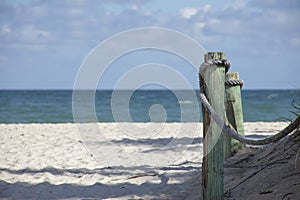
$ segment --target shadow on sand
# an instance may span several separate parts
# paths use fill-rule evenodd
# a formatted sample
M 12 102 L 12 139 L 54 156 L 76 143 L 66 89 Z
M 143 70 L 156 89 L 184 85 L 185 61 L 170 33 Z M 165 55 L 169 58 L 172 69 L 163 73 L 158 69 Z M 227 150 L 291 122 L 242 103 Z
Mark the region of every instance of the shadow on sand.
M 179 166 L 175 167 L 171 167 L 161 168 L 162 171 L 177 170 L 181 172 L 172 175 L 182 182 L 176 183 L 169 183 L 169 179 L 174 177 L 165 173 L 153 174 L 151 176 L 156 176 L 160 179 L 160 183 L 155 183 L 145 182 L 139 185 L 125 181 L 117 184 L 103 184 L 99 182 L 92 185 L 62 184 L 57 185 L 47 182 L 36 184 L 32 184 L 24 182 L 18 182 L 13 184 L 0 180 L 0 197 L 6 199 L 109 199 L 113 198 L 118 199 L 199 199 L 201 193 L 200 188 L 200 168 L 186 167 Z M 0 169 L 3 172 L 19 175 L 27 173 L 33 174 L 42 173 L 50 173 L 53 175 L 57 175 L 69 173 L 76 174 L 100 174 L 110 176 L 117 175 L 119 170 L 122 175 L 127 171 L 128 175 L 130 175 L 130 171 L 135 169 L 122 167 L 103 168 L 94 170 L 84 169 L 67 169 L 45 168 L 40 170 L 26 169 L 18 170 Z M 145 170 L 148 167 L 144 167 Z M 148 168 L 149 170 L 153 168 Z
M 53 167 L 49 167 L 40 169 L 25 168 L 17 170 L 6 168 L 0 168 L 0 174 L 6 174 L 12 181 L 16 177 L 17 182 L 11 183 L 10 181 L 0 180 L 0 198 L 7 199 L 199 199 L 201 194 L 200 179 L 201 163 L 196 161 L 187 161 L 176 165 L 171 163 L 163 167 L 150 166 L 146 165 L 130 167 L 124 166 L 114 166 L 92 169 L 80 168 L 62 169 Z M 175 143 L 170 150 L 178 152 L 178 148 L 188 147 L 192 151 L 196 151 L 195 147 L 202 142 L 202 138 L 194 138 L 184 137 L 181 138 L 138 139 L 140 140 L 128 139 L 116 140 L 110 141 L 116 145 L 135 146 L 149 146 L 151 151 L 163 151 L 163 147 L 171 142 Z M 31 179 L 38 177 L 43 179 L 36 179 L 37 184 L 33 184 Z M 60 180 L 59 184 L 51 179 Z M 142 177 L 136 174 L 142 171 Z M 87 179 L 91 177 L 93 177 L 92 181 L 87 181 Z M 85 177 L 82 183 L 80 180 L 81 177 Z M 79 184 L 73 184 L 71 180 Z M 110 181 L 115 179 L 119 181 Z M 146 154 L 148 152 L 141 152 Z M 71 178 L 64 181 L 64 179 Z

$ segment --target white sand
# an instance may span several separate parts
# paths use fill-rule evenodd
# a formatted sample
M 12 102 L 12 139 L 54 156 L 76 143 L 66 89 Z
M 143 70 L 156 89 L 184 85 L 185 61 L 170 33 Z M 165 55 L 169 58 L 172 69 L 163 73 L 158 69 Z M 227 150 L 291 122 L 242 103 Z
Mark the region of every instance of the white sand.
M 202 123 L 138 123 L 134 124 L 126 123 L 100 123 L 98 124 L 0 124 L 0 198 L 7 199 L 109 199 L 127 199 L 131 198 L 156 199 L 200 199 L 200 174 L 202 158 Z M 249 134 L 267 135 L 275 133 L 285 127 L 287 123 L 260 123 L 245 123 L 245 132 Z

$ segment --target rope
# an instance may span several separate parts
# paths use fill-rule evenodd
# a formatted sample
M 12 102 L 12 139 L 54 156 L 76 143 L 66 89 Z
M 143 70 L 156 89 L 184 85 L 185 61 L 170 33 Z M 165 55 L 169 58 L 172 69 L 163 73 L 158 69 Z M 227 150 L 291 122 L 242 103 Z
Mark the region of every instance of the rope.
M 216 113 L 210 104 L 208 100 L 205 95 L 203 86 L 200 86 L 200 99 L 202 104 L 205 108 L 208 113 L 218 126 L 227 134 L 231 137 L 243 143 L 253 145 L 264 145 L 272 143 L 281 139 L 286 136 L 290 133 L 297 128 L 299 128 L 300 122 L 300 115 L 298 115 L 296 119 L 292 122 L 285 128 L 276 134 L 265 138 L 263 139 L 253 139 L 240 135 L 234 130 L 232 129 L 222 121 L 222 120 Z M 205 67 L 207 67 L 211 65 L 222 65 L 226 67 L 226 65 L 230 67 L 230 62 L 226 60 L 209 60 L 201 65 L 200 72 L 201 73 L 203 72 Z
M 227 59 L 218 60 L 210 59 L 212 60 L 208 60 L 204 62 L 201 66 L 202 69 L 202 67 L 204 68 L 211 65 L 218 65 L 225 66 L 225 72 L 226 74 L 229 70 L 231 65 L 230 61 L 226 60 Z
M 244 83 L 243 84 L 243 80 L 227 80 L 225 83 L 226 85 L 231 86 L 237 86 L 238 85 L 242 87 Z
M 254 145 L 262 145 L 269 144 L 273 142 L 277 141 L 286 136 L 294 130 L 299 127 L 300 123 L 300 115 L 291 123 L 285 128 L 276 134 L 265 138 L 263 139 L 253 139 L 240 135 L 235 131 L 230 128 L 230 127 L 226 125 L 216 113 L 209 103 L 204 93 L 203 88 L 201 88 L 200 91 L 200 99 L 202 103 L 206 110 L 219 127 L 223 129 L 229 136 L 243 143 Z

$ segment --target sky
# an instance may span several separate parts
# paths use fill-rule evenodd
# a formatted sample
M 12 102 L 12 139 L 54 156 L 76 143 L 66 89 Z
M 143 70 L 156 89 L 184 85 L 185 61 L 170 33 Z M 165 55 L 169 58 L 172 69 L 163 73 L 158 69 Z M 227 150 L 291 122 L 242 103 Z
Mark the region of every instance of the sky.
M 81 65 L 93 49 L 100 43 L 115 35 L 135 28 L 152 27 L 157 27 L 175 30 L 187 35 L 203 46 L 206 51 L 220 51 L 226 53 L 226 58 L 232 63 L 231 70 L 239 72 L 240 78 L 244 80 L 244 89 L 300 89 L 300 64 L 298 60 L 300 56 L 300 0 L 218 0 L 214 1 L 194 0 L 177 1 L 165 0 L 53 0 L 0 0 L 0 89 L 72 89 Z M 193 88 L 198 89 L 198 73 L 187 62 L 169 53 L 155 50 L 141 50 L 123 56 L 112 63 L 97 85 L 101 89 L 113 89 L 122 76 L 139 65 L 150 63 L 159 63 L 167 65 L 177 71 L 188 80 Z

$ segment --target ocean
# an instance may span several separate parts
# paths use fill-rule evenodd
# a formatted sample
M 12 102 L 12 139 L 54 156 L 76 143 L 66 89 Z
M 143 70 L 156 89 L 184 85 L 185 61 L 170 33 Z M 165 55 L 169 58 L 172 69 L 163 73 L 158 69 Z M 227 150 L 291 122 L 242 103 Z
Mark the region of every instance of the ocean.
M 98 122 L 174 122 L 195 122 L 202 121 L 200 101 L 199 100 L 198 91 L 185 91 L 153 90 L 120 91 L 114 96 L 112 90 L 102 90 L 96 92 L 93 104 Z M 72 108 L 72 90 L 0 90 L 0 123 L 74 123 Z M 299 106 L 300 96 L 300 90 L 242 90 L 242 97 L 244 120 L 246 122 L 254 122 L 261 121 L 265 122 L 278 121 L 285 121 L 288 119 L 292 119 L 296 116 L 291 112 L 299 112 L 292 105 L 292 101 L 297 101 Z M 196 99 L 191 97 L 195 95 Z M 82 107 L 83 113 L 85 107 Z M 89 122 L 87 118 L 86 122 Z

